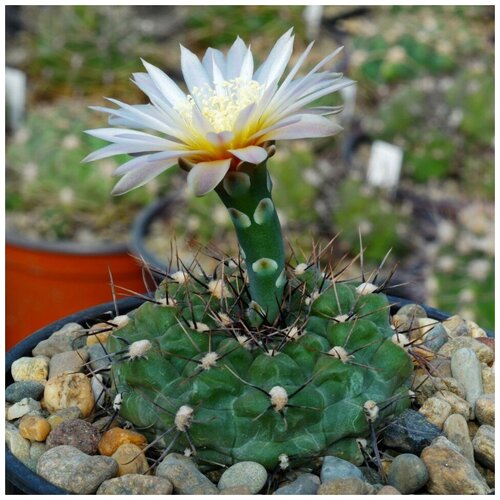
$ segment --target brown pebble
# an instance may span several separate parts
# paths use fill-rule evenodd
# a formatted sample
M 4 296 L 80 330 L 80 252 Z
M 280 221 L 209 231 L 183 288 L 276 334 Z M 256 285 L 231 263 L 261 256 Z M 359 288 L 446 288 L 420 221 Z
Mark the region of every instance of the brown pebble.
M 64 445 L 68 445 L 76 448 L 88 455 L 95 455 L 98 451 L 98 445 L 100 438 L 100 434 L 98 430 L 88 422 L 80 419 L 74 419 L 63 422 L 54 429 L 49 435 L 47 439 L 47 447 L 48 449 Z
M 26 415 L 22 417 L 19 426 L 19 431 L 21 436 L 31 441 L 41 442 L 45 441 L 51 430 L 51 426 L 50 425 L 45 418 L 35 415 Z
M 384 485 L 377 493 L 377 495 L 401 495 L 401 493 L 395 488 L 389 485 Z
M 96 344 L 105 344 L 111 332 L 111 329 L 109 325 L 105 323 L 99 323 L 92 326 L 87 336 L 86 345 L 89 346 Z
M 118 476 L 123 476 L 129 474 L 144 474 L 148 471 L 149 467 L 147 460 L 141 448 L 134 444 L 127 443 L 122 445 L 113 453 L 112 457 L 118 464 Z
M 64 408 L 76 406 L 80 409 L 83 417 L 88 417 L 94 406 L 94 398 L 90 380 L 82 373 L 65 374 L 61 374 L 49 380 L 45 387 L 44 396 L 45 404 L 49 412 L 53 413 Z
M 98 446 L 100 454 L 107 456 L 112 456 L 121 445 L 126 444 L 134 444 L 143 449 L 147 444 L 146 438 L 142 435 L 133 431 L 116 427 L 108 430 L 102 437 Z
M 477 337 L 475 340 L 487 346 L 495 353 L 495 339 L 490 337 Z M 488 366 L 492 366 L 494 362 L 494 355 L 492 360 L 488 363 Z

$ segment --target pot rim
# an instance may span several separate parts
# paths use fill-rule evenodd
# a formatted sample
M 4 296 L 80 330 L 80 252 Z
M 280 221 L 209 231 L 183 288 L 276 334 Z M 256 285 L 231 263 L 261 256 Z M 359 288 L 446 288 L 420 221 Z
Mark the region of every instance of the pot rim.
M 31 353 L 32 349 L 41 341 L 45 339 L 68 323 L 73 322 L 83 323 L 87 321 L 95 320 L 96 316 L 101 315 L 109 311 L 115 311 L 115 305 L 120 314 L 125 314 L 138 307 L 145 301 L 139 297 L 129 297 L 120 300 L 115 303 L 111 302 L 102 304 L 80 311 L 50 324 L 22 340 L 6 353 L 6 383 L 9 379 L 12 363 L 21 357 Z M 6 480 L 22 491 L 28 494 L 70 494 L 70 493 L 52 484 L 31 470 L 12 454 L 6 445 Z M 430 318 L 442 321 L 450 317 L 450 314 L 425 305 L 421 304 Z M 387 295 L 391 305 L 391 311 L 416 302 L 406 299 Z M 494 337 L 493 332 L 485 330 L 489 337 Z
M 107 242 L 101 242 L 94 244 L 84 244 L 69 240 L 55 240 L 31 239 L 20 233 L 12 230 L 7 230 L 5 234 L 5 242 L 6 246 L 20 247 L 24 249 L 49 253 L 59 253 L 79 255 L 104 255 L 130 252 L 130 242 L 121 243 Z

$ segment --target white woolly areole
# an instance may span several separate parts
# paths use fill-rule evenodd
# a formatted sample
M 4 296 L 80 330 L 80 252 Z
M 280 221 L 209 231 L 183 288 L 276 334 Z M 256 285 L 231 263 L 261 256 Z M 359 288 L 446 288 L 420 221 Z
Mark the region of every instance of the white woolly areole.
M 265 351 L 264 354 L 270 357 L 275 357 L 280 354 L 281 351 L 273 349 L 272 349 Z
M 311 296 L 306 298 L 305 300 L 305 304 L 308 305 L 309 305 L 313 302 L 318 298 L 319 298 L 320 294 L 318 291 L 314 291 L 311 295 Z
M 351 357 L 348 353 L 343 347 L 339 346 L 335 346 L 327 353 L 330 355 L 335 358 L 340 360 L 343 364 L 349 361 Z
M 376 291 L 378 287 L 374 284 L 372 283 L 367 282 L 363 283 L 357 287 L 356 288 L 356 292 L 360 295 L 367 295 L 372 293 Z
M 188 458 L 192 456 L 193 455 L 193 451 L 189 448 L 185 448 L 183 453 L 185 457 L 189 457 Z
M 302 275 L 306 271 L 308 266 L 307 265 L 306 263 L 301 263 L 297 265 L 294 270 L 295 275 Z
M 223 280 L 213 280 L 208 283 L 208 289 L 212 296 L 218 299 L 231 297 L 231 295 L 225 284 Z
M 410 399 L 415 399 L 416 397 L 416 393 L 414 391 L 410 390 L 408 390 L 408 395 Z
M 356 442 L 359 448 L 364 449 L 367 447 L 367 440 L 364 438 L 356 438 Z
M 295 340 L 299 338 L 302 334 L 302 333 L 298 327 L 294 326 L 290 327 L 285 330 L 286 336 L 287 338 L 291 340 Z
M 178 303 L 177 302 L 176 300 L 172 298 L 168 298 L 168 300 L 166 297 L 158 300 L 159 305 L 167 307 L 168 306 L 174 306 Z
M 236 339 L 240 345 L 246 349 L 250 350 L 252 348 L 250 340 L 250 337 L 244 335 L 236 334 L 235 335 Z
M 369 400 L 364 403 L 363 408 L 366 418 L 369 422 L 373 422 L 378 418 L 379 412 L 379 408 L 376 402 L 372 400 Z
M 393 343 L 394 343 L 404 349 L 406 349 L 407 346 L 410 342 L 407 336 L 403 334 L 398 333 L 394 333 L 396 334 L 393 334 L 391 339 Z
M 114 411 L 118 411 L 121 409 L 121 405 L 123 400 L 123 397 L 121 393 L 118 393 L 115 397 L 113 401 L 113 409 Z
M 190 407 L 186 405 L 180 407 L 175 416 L 174 421 L 176 427 L 179 431 L 184 432 L 190 427 L 193 415 L 194 410 Z
M 130 319 L 127 315 L 120 315 L 113 318 L 112 323 L 117 326 L 115 326 L 115 330 L 117 330 L 125 326 L 129 323 Z
M 177 271 L 171 275 L 171 279 L 180 284 L 184 284 L 187 280 L 188 279 L 188 275 L 185 272 L 181 271 Z
M 215 352 L 209 352 L 202 357 L 200 361 L 203 369 L 207 370 L 214 366 L 215 366 L 216 362 L 219 357 L 219 355 Z
M 139 340 L 132 343 L 129 347 L 128 352 L 128 356 L 130 360 L 134 359 L 146 357 L 147 354 L 152 347 L 152 345 L 150 341 L 146 339 L 142 339 L 144 340 Z
M 196 324 L 191 321 L 188 321 L 189 328 L 190 328 L 197 331 L 202 333 L 210 330 L 209 326 L 205 324 L 200 322 L 196 322 Z
M 288 401 L 288 396 L 287 392 L 283 387 L 279 386 L 275 386 L 269 391 L 270 399 L 271 397 L 271 402 L 274 407 L 275 411 L 281 411 L 287 405 Z
M 290 464 L 288 455 L 284 453 L 283 453 L 278 456 L 279 464 L 279 465 L 282 470 L 289 468 Z
M 344 322 L 348 321 L 349 317 L 349 315 L 345 314 L 341 315 L 339 315 L 334 318 L 334 320 L 340 323 L 344 323 Z
M 224 326 L 228 326 L 232 324 L 233 322 L 229 315 L 228 315 L 225 313 L 218 313 L 217 321 Z

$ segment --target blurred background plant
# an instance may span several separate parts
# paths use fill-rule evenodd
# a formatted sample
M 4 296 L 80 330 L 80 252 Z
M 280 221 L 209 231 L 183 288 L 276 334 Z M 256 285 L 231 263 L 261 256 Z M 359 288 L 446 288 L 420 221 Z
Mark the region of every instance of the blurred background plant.
M 311 238 L 326 239 L 339 232 L 334 260 L 347 252 L 356 256 L 361 232 L 367 265 L 376 266 L 391 247 L 388 267 L 399 261 L 398 279 L 411 282 L 404 293 L 451 311 L 462 310 L 467 317 L 487 327 L 493 326 L 493 252 L 489 246 L 460 254 L 458 242 L 439 243 L 443 222 L 452 226 L 459 241 L 477 239 L 476 232 L 464 229 L 462 212 L 479 201 L 488 215 L 481 238 L 493 241 L 494 159 L 493 139 L 494 127 L 494 9 L 490 6 L 403 6 L 355 7 L 327 6 L 321 9 L 322 20 L 314 35 L 317 42 L 311 54 L 311 66 L 339 45 L 346 46 L 336 68 L 357 81 L 357 94 L 342 122 L 346 131 L 335 139 L 279 146 L 271 168 L 277 187 L 275 194 L 290 242 L 305 252 Z M 145 187 L 116 199 L 110 197 L 112 161 L 80 166 L 80 159 L 97 147 L 97 140 L 83 135 L 81 130 L 105 123 L 86 109 L 89 104 L 102 104 L 102 96 L 112 96 L 130 102 L 144 102 L 144 98 L 129 81 L 132 72 L 141 71 L 140 56 L 166 70 L 175 79 L 181 81 L 178 44 L 182 43 L 200 54 L 207 45 L 226 49 L 238 34 L 251 44 L 258 60 L 264 58 L 274 40 L 292 25 L 296 34 L 296 58 L 315 30 L 304 21 L 310 15 L 303 6 L 226 6 L 24 6 L 16 8 L 17 26 L 7 32 L 7 64 L 25 71 L 28 78 L 28 111 L 25 125 L 7 140 L 7 222 L 28 232 L 36 230 L 40 237 L 84 238 L 103 226 L 105 239 L 126 235 L 126 226 L 142 205 L 172 189 L 184 193 L 182 173 L 166 174 L 154 186 Z M 214 199 L 184 199 L 188 211 L 173 214 L 166 229 L 158 229 L 158 234 L 176 233 L 178 243 L 196 238 L 201 244 L 215 243 L 223 248 L 233 248 L 225 229 L 227 222 Z M 382 140 L 401 147 L 404 153 L 400 184 L 391 193 L 371 187 L 366 181 L 366 170 L 373 140 Z M 456 259 L 452 272 L 442 272 L 442 259 L 448 255 Z M 473 271 L 487 266 L 476 262 L 488 262 L 488 276 L 481 280 Z M 89 208 L 98 213 L 97 221 L 87 225 Z M 222 230 L 211 222 L 214 214 L 220 219 Z M 110 233 L 116 221 L 115 237 Z

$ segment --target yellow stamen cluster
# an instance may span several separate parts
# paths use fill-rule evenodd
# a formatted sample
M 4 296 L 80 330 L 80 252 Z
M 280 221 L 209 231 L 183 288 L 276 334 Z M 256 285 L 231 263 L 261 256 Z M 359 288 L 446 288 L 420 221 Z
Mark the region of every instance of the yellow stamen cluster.
M 193 96 L 189 95 L 186 103 L 183 108 L 177 110 L 188 123 L 192 123 L 192 109 L 197 104 L 201 112 L 208 122 L 212 125 L 215 132 L 232 131 L 239 113 L 247 106 L 257 101 L 261 97 L 262 91 L 262 87 L 257 81 L 244 79 L 238 77 L 230 80 L 214 83 L 214 88 L 207 85 L 193 88 Z

